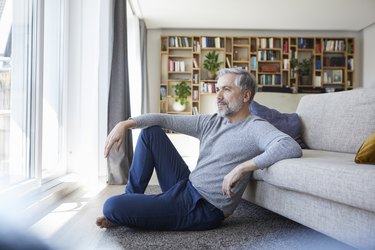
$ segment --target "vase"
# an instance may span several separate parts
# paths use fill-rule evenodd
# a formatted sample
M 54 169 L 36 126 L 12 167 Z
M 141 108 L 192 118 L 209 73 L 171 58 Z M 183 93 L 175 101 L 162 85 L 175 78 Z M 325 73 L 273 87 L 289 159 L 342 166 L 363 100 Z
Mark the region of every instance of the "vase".
M 186 105 L 185 104 L 183 105 L 182 106 L 180 102 L 174 102 L 172 106 L 173 110 L 177 112 L 181 112 L 185 110 L 186 109 Z
M 208 80 L 214 80 L 216 76 L 216 73 L 214 72 L 207 71 L 207 74 Z
M 301 79 L 301 85 L 311 85 L 311 77 L 308 75 L 302 75 L 300 79 Z

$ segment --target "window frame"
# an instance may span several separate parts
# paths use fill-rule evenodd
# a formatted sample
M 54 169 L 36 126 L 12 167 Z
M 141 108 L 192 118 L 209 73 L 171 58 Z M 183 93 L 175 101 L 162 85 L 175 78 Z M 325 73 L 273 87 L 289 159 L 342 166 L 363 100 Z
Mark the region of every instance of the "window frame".
M 60 47 L 59 49 L 61 70 L 59 73 L 59 100 L 58 115 L 61 120 L 61 136 L 59 133 L 59 150 L 62 155 L 62 159 L 60 163 L 64 166 L 62 171 L 58 171 L 47 177 L 43 178 L 42 173 L 42 165 L 43 119 L 43 87 L 44 59 L 44 24 L 45 18 L 44 14 L 45 8 L 45 0 L 25 0 L 24 3 L 29 5 L 28 11 L 31 16 L 30 20 L 31 24 L 31 36 L 27 37 L 31 45 L 28 49 L 27 56 L 27 64 L 26 69 L 27 73 L 26 92 L 27 105 L 25 114 L 26 116 L 26 126 L 25 131 L 27 143 L 26 144 L 26 172 L 25 179 L 18 183 L 12 184 L 0 191 L 0 198 L 16 194 L 39 193 L 49 189 L 63 182 L 62 178 L 69 174 L 67 165 L 66 138 L 67 112 L 67 76 L 68 37 L 66 36 L 68 24 L 68 0 L 60 0 L 61 12 L 61 28 Z

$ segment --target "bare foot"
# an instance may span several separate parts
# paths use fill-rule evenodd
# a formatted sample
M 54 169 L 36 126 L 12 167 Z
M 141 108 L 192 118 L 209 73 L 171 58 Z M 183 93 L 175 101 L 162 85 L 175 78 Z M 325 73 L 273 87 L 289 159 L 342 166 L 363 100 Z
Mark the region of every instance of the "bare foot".
M 96 225 L 101 228 L 106 228 L 115 227 L 116 225 L 110 222 L 106 217 L 102 216 L 96 219 Z

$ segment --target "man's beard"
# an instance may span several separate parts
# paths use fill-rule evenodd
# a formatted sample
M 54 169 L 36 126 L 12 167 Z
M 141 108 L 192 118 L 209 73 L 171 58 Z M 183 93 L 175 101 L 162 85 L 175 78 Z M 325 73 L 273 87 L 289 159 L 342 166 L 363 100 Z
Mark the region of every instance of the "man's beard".
M 218 109 L 218 115 L 222 117 L 229 117 L 239 112 L 243 105 L 243 103 L 241 99 L 238 99 L 237 101 L 230 104 L 229 103 L 224 101 L 225 100 L 219 100 L 218 99 L 217 104 L 226 105 L 221 107 L 225 108 L 223 109 Z

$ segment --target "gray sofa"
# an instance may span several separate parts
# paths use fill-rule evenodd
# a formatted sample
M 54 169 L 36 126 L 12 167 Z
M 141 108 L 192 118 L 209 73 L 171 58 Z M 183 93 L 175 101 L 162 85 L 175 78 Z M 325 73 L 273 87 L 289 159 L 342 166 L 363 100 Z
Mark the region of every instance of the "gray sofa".
M 375 130 L 375 88 L 368 88 L 341 92 L 304 96 L 298 105 L 297 112 L 302 121 L 303 130 L 302 137 L 309 149 L 303 150 L 303 158 L 283 160 L 266 169 L 255 171 L 244 194 L 243 198 L 258 205 L 320 232 L 355 247 L 363 249 L 375 249 L 375 165 L 365 164 L 355 164 L 354 159 L 357 151 L 361 145 Z

